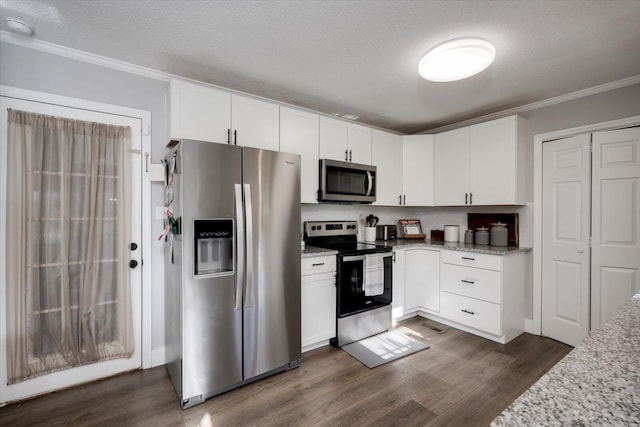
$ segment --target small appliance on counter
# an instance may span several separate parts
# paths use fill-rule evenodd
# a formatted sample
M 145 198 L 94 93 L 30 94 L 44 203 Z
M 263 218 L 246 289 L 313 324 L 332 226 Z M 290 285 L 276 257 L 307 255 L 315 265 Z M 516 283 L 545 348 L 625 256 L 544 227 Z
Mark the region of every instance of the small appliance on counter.
M 393 240 L 397 239 L 397 229 L 396 225 L 376 225 L 376 240 Z

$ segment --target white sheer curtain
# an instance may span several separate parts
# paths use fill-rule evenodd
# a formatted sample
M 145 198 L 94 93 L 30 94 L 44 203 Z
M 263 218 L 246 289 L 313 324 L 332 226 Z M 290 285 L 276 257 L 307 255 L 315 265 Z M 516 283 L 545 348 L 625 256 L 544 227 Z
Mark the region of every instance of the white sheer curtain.
M 9 384 L 51 372 L 105 360 L 131 356 L 134 345 L 128 260 L 129 256 L 131 203 L 130 156 L 130 128 L 67 119 L 13 110 L 8 111 L 7 181 L 7 368 Z

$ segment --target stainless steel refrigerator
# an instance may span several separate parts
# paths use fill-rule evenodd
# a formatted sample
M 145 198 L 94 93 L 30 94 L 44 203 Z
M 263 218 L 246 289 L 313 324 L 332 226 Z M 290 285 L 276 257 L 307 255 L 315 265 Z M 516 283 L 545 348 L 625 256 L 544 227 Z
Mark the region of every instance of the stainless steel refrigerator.
M 181 140 L 165 158 L 165 205 L 168 212 L 165 242 L 165 289 L 167 368 L 183 408 L 193 406 L 211 397 L 265 376 L 298 366 L 301 354 L 300 271 L 300 159 L 298 155 L 199 141 Z

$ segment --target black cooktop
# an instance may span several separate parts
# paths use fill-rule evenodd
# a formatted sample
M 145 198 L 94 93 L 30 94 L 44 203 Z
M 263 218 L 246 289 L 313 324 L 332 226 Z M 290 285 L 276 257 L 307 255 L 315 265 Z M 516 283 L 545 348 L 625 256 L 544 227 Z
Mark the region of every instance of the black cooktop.
M 329 249 L 336 250 L 343 256 L 360 255 L 378 253 L 391 252 L 392 248 L 371 243 L 357 242 L 357 222 L 353 221 L 336 221 L 328 222 L 315 221 L 304 223 L 304 238 L 307 245 Z
M 314 246 L 338 251 L 340 255 L 344 255 L 348 256 L 353 255 L 359 255 L 377 253 L 391 252 L 392 248 L 370 243 L 356 242 L 358 241 L 350 242 L 336 243 L 316 242 L 307 240 L 307 244 Z

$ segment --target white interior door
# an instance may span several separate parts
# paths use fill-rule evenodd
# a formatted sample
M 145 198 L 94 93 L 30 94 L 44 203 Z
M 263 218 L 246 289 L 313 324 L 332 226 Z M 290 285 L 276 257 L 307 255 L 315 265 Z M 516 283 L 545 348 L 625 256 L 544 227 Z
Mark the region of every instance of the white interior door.
M 596 328 L 625 303 L 632 295 L 640 290 L 640 127 L 593 133 L 592 192 L 593 203 L 592 214 L 591 306 L 591 328 Z
M 557 340 L 574 346 L 581 342 L 589 331 L 589 268 L 590 204 L 590 135 L 580 135 L 575 137 L 543 143 L 542 268 L 542 334 Z
M 132 251 L 131 258 L 138 261 L 138 267 L 130 270 L 130 275 L 135 343 L 135 351 L 129 359 L 117 359 L 65 370 L 37 377 L 7 386 L 6 348 L 6 285 L 4 259 L 4 253 L 6 246 L 4 229 L 6 222 L 6 176 L 0 173 L 0 215 L 0 269 L 0 321 L 0 386 L 0 403 L 29 397 L 138 368 L 142 366 L 141 336 L 142 274 L 140 258 L 142 240 L 141 213 L 141 176 L 142 172 L 141 163 L 142 129 L 141 119 L 45 103 L 22 100 L 2 96 L 0 100 L 0 121 L 2 128 L 0 135 L 0 171 L 6 171 L 7 151 L 7 134 L 6 129 L 8 108 L 87 121 L 131 127 L 132 149 L 132 228 L 132 241 L 137 243 L 137 251 Z

